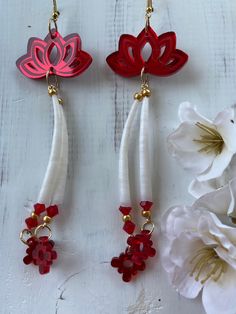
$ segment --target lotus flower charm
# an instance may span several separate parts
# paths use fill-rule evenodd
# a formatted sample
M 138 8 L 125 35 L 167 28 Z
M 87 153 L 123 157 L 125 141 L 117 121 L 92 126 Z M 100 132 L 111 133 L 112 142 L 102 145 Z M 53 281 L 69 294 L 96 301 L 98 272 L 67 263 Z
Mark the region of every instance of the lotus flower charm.
M 81 49 L 81 40 L 79 34 L 71 34 L 63 38 L 57 30 L 52 30 L 53 36 L 49 33 L 44 40 L 34 37 L 29 39 L 27 51 L 27 54 L 21 57 L 17 60 L 16 64 L 20 71 L 27 77 L 33 79 L 39 79 L 45 77 L 47 73 L 57 75 L 63 77 L 74 77 L 79 75 L 87 69 L 93 60 L 90 55 Z M 53 61 L 53 52 L 54 47 L 57 51 Z
M 173 74 L 182 68 L 188 60 L 188 55 L 180 50 L 176 49 L 176 34 L 173 32 L 168 32 L 158 36 L 152 28 L 149 25 L 148 28 L 143 30 L 137 37 L 127 34 L 121 35 L 119 43 L 119 50 L 113 53 L 107 57 L 107 62 L 114 72 L 125 77 L 131 77 L 140 75 L 143 69 L 145 73 L 148 73 L 159 76 L 168 76 Z M 148 43 L 151 47 L 152 51 L 148 60 L 144 60 L 142 53 L 143 48 Z

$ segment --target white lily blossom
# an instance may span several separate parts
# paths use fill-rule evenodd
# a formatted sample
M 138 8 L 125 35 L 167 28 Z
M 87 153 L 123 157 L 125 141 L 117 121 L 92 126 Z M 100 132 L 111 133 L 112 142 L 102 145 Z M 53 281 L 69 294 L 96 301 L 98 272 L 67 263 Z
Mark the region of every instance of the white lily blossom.
M 167 273 L 171 283 L 178 292 L 183 296 L 191 299 L 196 298 L 202 290 L 202 300 L 204 308 L 207 314 L 236 314 L 236 228 L 225 225 L 217 218 L 215 214 L 208 211 L 203 208 L 177 206 L 167 211 L 163 216 L 162 221 L 162 230 L 164 238 L 161 252 L 162 256 L 162 264 Z
M 204 117 L 188 102 L 183 102 L 179 108 L 179 116 L 181 123 L 179 127 L 168 137 L 168 145 L 170 153 L 180 162 L 184 169 L 188 170 L 194 174 L 198 182 L 205 182 L 220 177 L 229 165 L 233 156 L 236 152 L 236 123 L 234 123 L 235 114 L 233 108 L 227 109 L 219 113 L 213 121 L 210 120 Z

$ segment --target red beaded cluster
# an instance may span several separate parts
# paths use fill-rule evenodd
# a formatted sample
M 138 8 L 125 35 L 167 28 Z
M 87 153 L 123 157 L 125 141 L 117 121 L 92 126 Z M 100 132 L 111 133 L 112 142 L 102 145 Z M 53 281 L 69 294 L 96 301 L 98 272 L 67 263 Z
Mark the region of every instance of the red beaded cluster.
M 119 257 L 114 257 L 111 262 L 112 267 L 117 268 L 118 272 L 122 274 L 122 278 L 124 282 L 130 282 L 133 276 L 137 275 L 138 271 L 144 271 L 146 266 L 145 261 L 150 257 L 155 256 L 156 250 L 152 247 L 153 243 L 151 240 L 151 233 L 144 229 L 141 233 L 134 236 L 130 236 L 127 241 L 128 246 L 125 252 L 122 252 Z
M 51 219 L 56 216 L 59 212 L 57 205 L 52 205 L 46 208 L 45 204 L 40 204 L 38 203 L 34 205 L 34 210 L 31 215 L 31 217 L 28 217 L 25 221 L 27 229 L 23 230 L 22 234 L 25 232 L 32 236 L 26 241 L 21 238 L 28 247 L 26 250 L 27 255 L 24 257 L 23 261 L 26 265 L 33 264 L 39 266 L 39 274 L 47 274 L 50 270 L 50 266 L 52 265 L 53 261 L 57 259 L 57 254 L 55 250 L 53 250 L 54 242 L 48 236 L 44 236 L 38 237 L 37 232 L 39 228 L 48 228 L 51 233 L 51 231 L 48 225 Z
M 133 208 L 130 207 L 120 206 L 119 210 L 123 214 L 123 218 L 124 222 L 123 230 L 130 235 L 127 241 L 128 246 L 125 251 L 121 253 L 119 257 L 114 257 L 111 262 L 111 266 L 117 269 L 122 276 L 123 281 L 127 282 L 131 281 L 132 277 L 136 275 L 139 271 L 143 271 L 146 267 L 145 262 L 149 257 L 155 256 L 156 250 L 152 247 L 153 243 L 151 240 L 152 231 L 146 230 L 142 230 L 141 232 L 133 236 L 136 226 L 134 222 L 132 222 L 132 218 L 130 214 Z M 148 201 L 143 201 L 139 204 L 142 208 L 142 215 L 147 218 L 147 221 L 151 221 L 150 220 L 151 215 L 150 210 L 153 204 L 152 202 Z M 146 217 L 147 213 L 149 216 Z
M 28 247 L 26 251 L 27 255 L 25 256 L 23 260 L 26 265 L 33 264 L 38 266 L 39 268 L 39 273 L 43 275 L 49 273 L 50 269 L 51 264 L 52 265 L 53 261 L 57 259 L 57 255 L 56 251 L 53 250 L 54 244 L 55 243 L 46 236 L 42 236 L 44 237 L 35 238 L 37 237 L 32 237 L 27 240 Z

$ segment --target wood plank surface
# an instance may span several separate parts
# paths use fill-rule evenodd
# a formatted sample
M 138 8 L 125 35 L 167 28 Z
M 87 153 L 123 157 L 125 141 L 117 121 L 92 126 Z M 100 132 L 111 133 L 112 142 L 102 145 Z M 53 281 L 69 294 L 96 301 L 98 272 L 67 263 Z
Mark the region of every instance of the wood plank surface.
M 94 61 L 88 71 L 78 78 L 61 81 L 69 132 L 69 164 L 65 203 L 60 215 L 53 225 L 53 234 L 60 257 L 48 276 L 39 276 L 35 268 L 25 266 L 22 262 L 25 248 L 19 240 L 19 233 L 23 226 L 27 211 L 36 199 L 45 172 L 50 150 L 53 125 L 52 105 L 47 93 L 45 81 L 33 81 L 23 77 L 15 67 L 15 60 L 25 52 L 28 38 L 34 36 L 44 38 L 47 32 L 47 23 L 52 9 L 51 1 L 10 0 L 6 1 L 0 0 L 0 7 L 0 163 L 0 314 L 149 314 L 204 314 L 200 299 L 187 300 L 178 295 L 171 287 L 163 270 L 158 256 L 149 262 L 148 270 L 131 284 L 124 284 L 109 264 L 111 257 L 124 249 L 125 236 L 121 231 L 121 218 L 118 209 L 118 187 L 117 182 L 118 152 L 122 131 L 132 100 L 132 96 L 139 88 L 139 79 L 125 79 L 114 75 L 105 62 L 106 56 L 117 48 L 118 38 L 122 33 L 139 34 L 144 24 L 145 1 L 117 0 L 91 0 L 87 1 L 69 0 L 57 0 L 61 14 L 58 25 L 61 35 L 78 32 L 82 39 L 84 49 L 92 54 Z M 178 47 L 186 51 L 191 56 L 188 65 L 177 75 L 167 78 L 150 78 L 153 91 L 152 106 L 153 171 L 155 209 L 155 221 L 159 228 L 160 215 L 171 205 L 183 203 L 191 203 L 192 199 L 187 193 L 187 186 L 191 179 L 167 153 L 166 137 L 178 124 L 177 109 L 181 101 L 188 100 L 197 105 L 203 113 L 213 118 L 218 111 L 236 103 L 236 2 L 232 0 L 154 0 L 155 12 L 152 19 L 152 26 L 160 33 L 171 30 L 176 31 L 178 38 Z M 158 230 L 155 234 L 155 242 L 159 239 Z

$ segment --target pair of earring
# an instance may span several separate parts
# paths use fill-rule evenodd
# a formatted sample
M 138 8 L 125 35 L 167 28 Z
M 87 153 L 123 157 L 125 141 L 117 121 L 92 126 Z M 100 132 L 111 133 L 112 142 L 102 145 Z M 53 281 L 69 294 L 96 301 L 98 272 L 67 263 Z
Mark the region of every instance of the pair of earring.
M 128 235 L 126 249 L 118 257 L 114 257 L 111 262 L 112 267 L 117 268 L 124 281 L 128 282 L 140 271 L 144 271 L 146 260 L 156 254 L 151 238 L 154 228 L 151 211 L 153 204 L 150 160 L 149 149 L 149 101 L 151 94 L 149 79 L 149 74 L 160 76 L 168 76 L 174 74 L 184 66 L 188 59 L 187 54 L 180 50 L 176 49 L 176 36 L 174 32 L 168 32 L 158 36 L 150 25 L 150 20 L 154 10 L 152 0 L 147 0 L 144 28 L 137 37 L 130 35 L 121 35 L 119 43 L 119 50 L 113 53 L 107 57 L 107 63 L 115 73 L 127 78 L 141 75 L 141 87 L 139 92 L 134 95 L 134 101 L 124 127 L 120 148 L 119 159 L 119 175 L 120 211 L 123 217 L 123 229 Z M 30 217 L 25 220 L 26 228 L 20 233 L 20 238 L 27 247 L 24 263 L 38 265 L 40 274 L 48 273 L 53 262 L 58 257 L 54 247 L 54 243 L 51 239 L 52 233 L 50 225 L 52 220 L 59 212 L 58 208 L 63 202 L 68 162 L 68 138 L 66 121 L 63 109 L 63 102 L 60 96 L 58 77 L 68 78 L 78 76 L 86 70 L 92 62 L 92 57 L 86 52 L 81 49 L 81 40 L 78 34 L 71 34 L 63 38 L 59 33 L 57 23 L 59 16 L 56 0 L 53 0 L 53 13 L 48 23 L 49 32 L 45 39 L 31 38 L 28 43 L 27 54 L 18 59 L 16 63 L 19 70 L 27 77 L 33 79 L 46 78 L 48 86 L 48 94 L 52 99 L 54 114 L 54 128 L 51 152 L 46 172 L 38 198 Z M 138 228 L 134 222 L 131 215 L 132 207 L 129 174 L 129 157 L 130 135 L 137 113 L 140 113 L 139 154 L 139 182 L 141 215 L 144 219 L 144 223 Z M 152 51 L 150 56 L 145 60 L 143 53 L 145 45 L 150 45 Z M 58 52 L 53 60 L 54 47 Z

